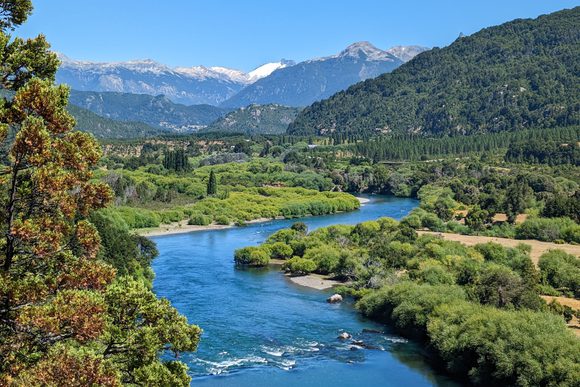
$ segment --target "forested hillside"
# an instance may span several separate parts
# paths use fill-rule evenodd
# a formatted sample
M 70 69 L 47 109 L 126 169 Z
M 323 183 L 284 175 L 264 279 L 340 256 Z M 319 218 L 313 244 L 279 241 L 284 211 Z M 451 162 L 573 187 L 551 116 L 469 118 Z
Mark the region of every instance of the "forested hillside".
M 280 134 L 285 132 L 289 124 L 294 120 L 300 109 L 296 108 L 273 104 L 268 105 L 252 105 L 238 109 L 217 120 L 199 132 L 243 133 L 250 134 Z
M 153 96 L 142 94 L 135 94 L 112 92 L 94 92 L 71 90 L 70 103 L 89 110 L 103 117 L 121 121 L 139 121 L 166 131 L 183 132 L 191 131 L 210 123 L 226 114 L 230 110 L 208 105 L 198 105 L 188 106 L 175 103 L 163 95 Z
M 132 138 L 156 136 L 164 132 L 162 129 L 156 128 L 142 122 L 128 121 L 118 121 L 100 116 L 86 109 L 73 105 L 69 104 L 67 108 L 69 112 L 76 119 L 76 129 L 91 133 L 98 138 L 115 139 Z
M 395 132 L 437 134 L 468 134 L 514 130 L 535 127 L 549 127 L 573 125 L 580 123 L 580 69 L 577 61 L 580 56 L 580 6 L 534 19 L 518 20 L 482 30 L 470 36 L 459 38 L 449 46 L 441 49 L 436 48 L 421 54 L 391 73 L 355 85 L 305 109 L 289 127 L 288 134 L 326 134 L 334 132 L 352 133 L 371 132 Z

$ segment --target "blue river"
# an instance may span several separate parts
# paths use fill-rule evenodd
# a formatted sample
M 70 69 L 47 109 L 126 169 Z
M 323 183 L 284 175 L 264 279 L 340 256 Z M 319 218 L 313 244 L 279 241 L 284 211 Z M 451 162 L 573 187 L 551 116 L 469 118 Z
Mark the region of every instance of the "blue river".
M 157 244 L 160 254 L 153 264 L 155 274 L 154 289 L 157 295 L 168 299 L 192 323 L 199 325 L 204 332 L 197 352 L 184 354 L 179 358 L 189 365 L 193 385 L 212 386 L 317 386 L 454 386 L 454 383 L 429 365 L 420 346 L 393 333 L 389 327 L 375 323 L 360 316 L 349 302 L 331 305 L 325 302 L 331 291 L 319 291 L 294 284 L 274 267 L 266 269 L 238 269 L 233 264 L 233 251 L 240 247 L 259 244 L 276 231 L 290 226 L 295 220 L 274 220 L 245 227 L 170 235 L 152 238 Z M 418 204 L 416 200 L 382 196 L 367 196 L 371 200 L 355 212 L 299 219 L 306 223 L 310 230 L 334 224 L 353 224 L 386 216 L 401 219 Z M 353 334 L 353 339 L 362 340 L 378 349 L 362 349 L 336 337 L 343 331 Z

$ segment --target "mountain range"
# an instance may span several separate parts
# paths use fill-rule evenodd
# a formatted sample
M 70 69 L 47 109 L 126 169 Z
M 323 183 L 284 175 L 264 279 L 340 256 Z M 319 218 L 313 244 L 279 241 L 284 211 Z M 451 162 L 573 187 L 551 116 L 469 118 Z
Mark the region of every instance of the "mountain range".
M 116 92 L 137 94 L 164 95 L 173 102 L 187 105 L 204 104 L 217 105 L 238 92 L 250 83 L 268 75 L 275 70 L 292 64 L 292 62 L 283 60 L 279 62 L 265 64 L 247 74 L 240 71 L 221 67 L 206 67 L 202 66 L 173 68 L 151 60 L 136 60 L 124 62 L 106 63 L 73 60 L 60 54 L 61 65 L 56 75 L 56 82 L 67 84 L 73 89 L 81 91 Z
M 445 48 L 435 48 L 419 55 L 392 72 L 357 84 L 322 101 L 313 104 L 302 111 L 288 129 L 288 133 L 299 135 L 372 132 L 387 133 L 418 133 L 430 135 L 468 134 L 575 125 L 580 124 L 580 73 L 578 65 L 580 56 L 580 6 L 532 19 L 519 19 L 497 26 L 484 29 L 470 36 L 462 36 Z
M 393 53 L 401 54 L 402 58 L 408 58 L 426 49 L 419 47 L 414 47 L 404 50 L 399 47 L 384 51 L 377 48 L 368 42 L 360 42 L 351 45 L 337 55 L 305 61 L 285 68 L 279 69 L 268 76 L 258 80 L 245 88 L 221 104 L 226 107 L 238 107 L 253 104 L 267 104 L 274 103 L 288 106 L 301 107 L 309 105 L 314 102 L 328 97 L 360 81 L 392 71 L 405 62 Z
M 164 95 L 154 96 L 143 94 L 135 94 L 115 92 L 99 92 L 71 90 L 69 101 L 71 105 L 75 105 L 88 110 L 102 117 L 118 121 L 133 122 L 139 121 L 166 132 L 180 133 L 196 131 L 228 113 L 231 109 L 222 108 L 206 104 L 189 106 L 175 103 Z
M 274 103 L 295 106 L 305 106 L 315 101 L 329 96 L 361 80 L 376 76 L 392 70 L 426 48 L 415 46 L 397 46 L 385 51 L 380 50 L 365 41 L 352 45 L 337 55 L 297 63 L 285 60 L 265 64 L 247 73 L 238 70 L 221 67 L 206 67 L 202 66 L 173 68 L 151 60 L 137 60 L 124 62 L 106 63 L 73 60 L 60 54 L 61 65 L 56 76 L 57 82 L 68 84 L 72 89 L 80 91 L 111 92 L 137 94 L 145 94 L 154 96 L 163 95 L 172 102 L 187 105 L 205 104 L 230 108 L 237 108 L 254 103 L 265 104 Z

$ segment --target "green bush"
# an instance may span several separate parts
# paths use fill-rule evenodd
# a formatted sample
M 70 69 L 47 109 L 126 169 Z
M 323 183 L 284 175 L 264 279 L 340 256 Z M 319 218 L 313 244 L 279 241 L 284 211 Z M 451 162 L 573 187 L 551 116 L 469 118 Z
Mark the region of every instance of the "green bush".
M 201 214 L 198 213 L 191 216 L 188 222 L 189 225 L 194 225 L 205 226 L 211 224 L 212 218 L 209 216 Z
M 418 271 L 413 272 L 412 278 L 417 280 L 422 283 L 433 285 L 451 285 L 455 284 L 456 279 L 453 273 L 449 271 L 450 270 L 436 260 L 430 260 L 422 263 Z
M 303 257 L 316 263 L 317 271 L 321 273 L 326 274 L 333 273 L 336 269 L 339 263 L 340 256 L 340 252 L 335 248 L 326 244 L 321 246 L 315 247 L 307 249 Z
M 223 215 L 218 215 L 217 217 L 216 215 L 215 222 L 219 225 L 230 225 L 231 221 L 230 220 L 227 216 Z
M 436 305 L 427 325 L 431 345 L 445 362 L 447 369 L 453 373 L 463 377 L 468 376 L 473 383 L 486 385 L 551 386 L 575 386 L 580 378 L 580 343 L 566 327 L 562 318 L 550 313 L 526 311 L 510 311 L 464 302 Z
M 419 284 L 407 281 L 391 286 L 386 286 L 365 296 L 357 303 L 357 307 L 364 315 L 387 322 L 394 322 L 397 327 L 410 334 L 422 336 L 426 334 L 426 328 L 429 316 L 437 306 L 455 301 L 465 300 L 466 296 L 463 290 L 459 286 Z
M 314 272 L 317 268 L 316 262 L 312 261 L 312 260 L 299 257 L 293 257 L 284 263 L 283 269 L 295 275 L 305 275 L 309 273 Z
M 257 247 L 253 246 L 239 249 L 235 250 L 234 257 L 235 263 L 239 265 L 258 266 L 264 266 L 268 265 L 270 258 L 270 253 L 268 249 L 261 247 Z
M 293 251 L 290 246 L 283 242 L 276 242 L 274 243 L 266 245 L 268 246 L 270 251 L 271 251 L 271 258 L 276 259 L 287 259 L 293 256 Z
M 542 278 L 545 282 L 556 289 L 565 291 L 568 290 L 574 293 L 576 297 L 580 297 L 580 260 L 574 256 L 566 253 L 560 250 L 552 250 L 545 253 L 540 257 L 539 266 Z
M 516 237 L 519 239 L 538 239 L 538 240 L 551 242 L 560 239 L 569 242 L 580 243 L 580 225 L 576 224 L 571 218 L 530 218 L 516 228 Z

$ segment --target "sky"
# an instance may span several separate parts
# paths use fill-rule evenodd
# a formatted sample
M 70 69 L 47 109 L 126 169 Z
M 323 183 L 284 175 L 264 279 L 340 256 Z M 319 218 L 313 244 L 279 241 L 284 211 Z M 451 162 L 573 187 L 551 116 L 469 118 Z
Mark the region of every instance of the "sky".
M 284 58 L 298 61 L 335 54 L 353 42 L 368 41 L 383 49 L 396 45 L 447 46 L 461 33 L 469 35 L 483 28 L 518 18 L 528 18 L 580 5 L 580 0 L 434 0 L 428 1 L 398 0 L 204 0 L 33 0 L 35 11 L 26 23 L 13 33 L 19 37 L 33 37 L 40 33 L 46 35 L 53 49 L 74 59 L 106 62 L 136 59 L 152 59 L 170 66 L 222 66 L 248 71 L 262 64 Z

